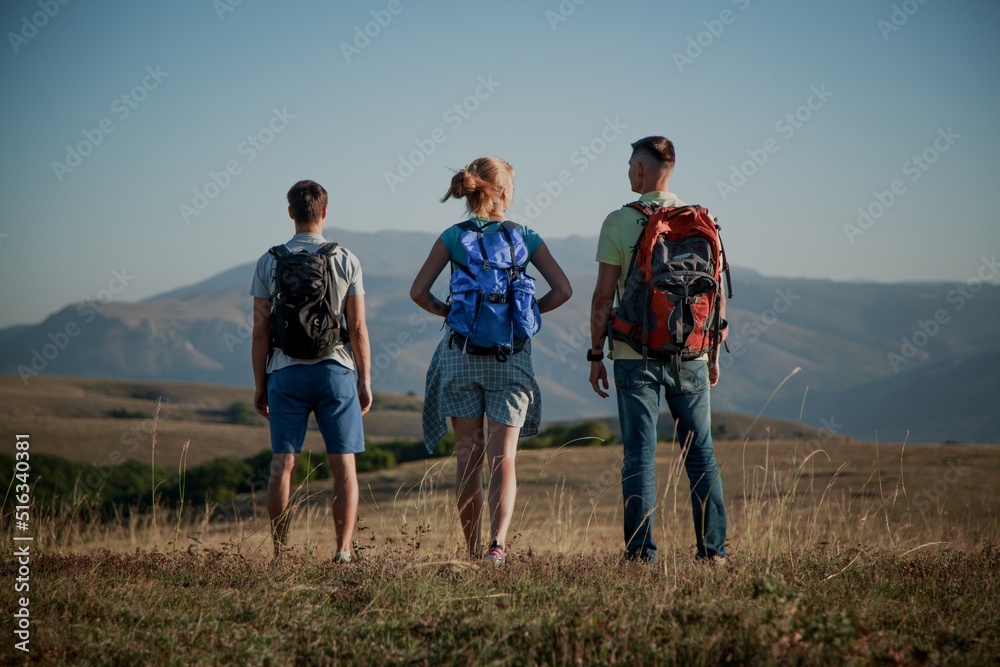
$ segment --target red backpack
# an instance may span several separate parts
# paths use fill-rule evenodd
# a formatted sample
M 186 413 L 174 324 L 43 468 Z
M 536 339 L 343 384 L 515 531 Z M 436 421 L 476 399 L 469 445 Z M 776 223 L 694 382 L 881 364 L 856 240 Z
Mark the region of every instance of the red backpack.
M 626 275 L 624 291 L 618 298 L 618 306 L 609 323 L 609 339 L 624 342 L 646 358 L 671 359 L 679 377 L 680 362 L 696 359 L 707 352 L 713 353 L 728 335 L 728 322 L 724 319 L 725 299 L 722 293 L 721 274 L 726 273 L 729 299 L 732 295 L 729 267 L 719 234 L 720 227 L 704 207 L 696 206 L 665 207 L 640 201 L 627 204 L 648 217 L 634 249 Z

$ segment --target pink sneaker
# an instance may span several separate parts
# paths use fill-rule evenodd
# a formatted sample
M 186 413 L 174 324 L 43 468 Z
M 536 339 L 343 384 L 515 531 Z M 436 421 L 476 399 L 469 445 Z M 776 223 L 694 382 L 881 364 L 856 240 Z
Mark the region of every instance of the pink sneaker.
M 503 565 L 505 562 L 505 553 L 496 540 L 494 540 L 490 546 L 487 554 L 484 558 L 485 562 L 497 565 Z

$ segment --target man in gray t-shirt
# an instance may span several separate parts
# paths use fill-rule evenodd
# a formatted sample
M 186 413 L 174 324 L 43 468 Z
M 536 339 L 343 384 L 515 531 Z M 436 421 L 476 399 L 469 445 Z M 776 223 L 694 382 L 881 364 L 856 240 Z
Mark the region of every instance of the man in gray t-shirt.
M 338 246 L 330 258 L 333 281 L 333 302 L 336 317 L 346 316 L 348 342 L 336 345 L 328 355 L 315 359 L 293 358 L 280 349 L 271 349 L 271 299 L 275 285 L 275 258 L 269 251 L 258 260 L 250 293 L 253 297 L 254 313 L 252 359 L 255 382 L 254 404 L 257 412 L 269 419 L 273 458 L 268 488 L 268 510 L 271 519 L 275 558 L 279 556 L 287 540 L 292 476 L 297 467 L 310 415 L 315 414 L 329 457 L 334 486 L 333 513 L 337 544 L 334 561 L 348 561 L 359 501 L 355 454 L 364 450 L 362 416 L 371 407 L 370 364 L 370 347 L 366 323 L 362 274 L 360 262 L 348 249 Z M 328 192 L 314 181 L 299 181 L 288 192 L 289 214 L 295 224 L 296 234 L 285 245 L 290 252 L 315 252 L 327 242 L 322 233 L 327 212 Z

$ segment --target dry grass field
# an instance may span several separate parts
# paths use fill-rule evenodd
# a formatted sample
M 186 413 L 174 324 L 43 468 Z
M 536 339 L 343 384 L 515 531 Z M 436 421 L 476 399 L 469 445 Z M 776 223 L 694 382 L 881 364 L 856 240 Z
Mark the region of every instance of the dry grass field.
M 159 506 L 155 514 L 123 514 L 114 522 L 79 521 L 71 511 L 32 518 L 31 653 L 15 652 L 12 639 L 0 644 L 0 661 L 14 655 L 27 664 L 135 665 L 546 664 L 990 664 L 1000 655 L 1000 498 L 996 490 L 1000 448 L 953 445 L 911 446 L 809 438 L 763 439 L 717 441 L 730 525 L 731 571 L 718 571 L 695 564 L 687 482 L 677 446 L 661 442 L 657 465 L 660 495 L 656 525 L 661 557 L 656 566 L 621 565 L 621 446 L 570 446 L 518 452 L 518 495 L 506 568 L 486 568 L 463 557 L 454 503 L 454 458 L 419 461 L 364 475 L 355 564 L 333 566 L 329 481 L 309 482 L 297 489 L 290 556 L 273 566 L 264 499 L 250 494 L 221 506 L 179 513 L 177 507 Z M 29 425 L 33 451 L 45 452 L 44 439 L 109 420 L 102 411 L 148 409 L 150 399 L 133 396 L 148 387 L 53 381 L 48 404 Z M 192 439 L 192 466 L 197 442 L 213 443 L 211 428 L 263 435 L 263 428 L 208 422 L 231 399 L 192 385 L 170 387 L 176 413 L 158 424 L 157 463 L 169 466 L 168 437 Z M 23 407 L 4 402 L 1 417 L 5 432 L 26 418 Z M 54 452 L 90 460 L 105 455 L 97 435 L 86 450 Z M 14 532 L 9 498 L 3 512 L 3 538 L 12 545 Z M 18 604 L 12 585 L 2 588 L 0 602 L 7 611 Z M 259 442 L 248 450 L 234 437 L 231 452 L 239 457 L 260 450 Z M 11 582 L 18 566 L 8 557 L 0 568 Z M 136 447 L 136 459 L 149 460 L 149 441 Z M 69 405 L 83 414 L 52 418 Z M 410 405 L 394 405 L 394 412 L 416 414 Z M 232 402 L 247 395 L 233 389 Z
M 157 433 L 156 464 L 175 469 L 188 440 L 187 464 L 193 466 L 223 456 L 245 458 L 270 447 L 264 420 L 258 418 L 255 425 L 230 423 L 226 410 L 235 403 L 250 407 L 253 392 L 245 388 L 198 384 L 129 381 L 67 377 L 38 377 L 25 386 L 17 377 L 5 376 L 0 377 L 0 433 L 29 432 L 33 437 L 32 451 L 60 456 L 79 462 L 101 464 L 115 452 L 117 458 L 148 462 L 155 416 Z M 420 440 L 421 431 L 420 414 L 421 398 L 379 393 L 372 411 L 365 418 L 366 439 L 372 442 L 400 439 Z M 754 441 L 764 439 L 768 428 L 779 437 L 792 437 L 797 426 L 784 421 L 759 419 L 752 433 Z M 738 439 L 747 431 L 753 417 L 727 414 L 720 416 L 727 435 Z M 304 450 L 322 453 L 324 449 L 318 431 L 309 430 Z M 803 426 L 804 438 L 814 434 L 815 429 Z M 849 441 L 838 435 L 836 442 Z M 664 418 L 662 428 L 669 430 Z
M 191 441 L 186 463 L 193 466 L 218 457 L 230 456 L 245 458 L 270 447 L 267 429 L 256 426 L 227 423 L 226 409 L 236 402 L 251 406 L 253 391 L 245 388 L 195 384 L 140 382 L 61 377 L 34 378 L 27 387 L 17 377 L 0 377 L 0 433 L 28 432 L 32 435 L 34 452 L 59 455 L 79 462 L 94 463 L 106 462 L 114 451 L 123 459 L 148 461 L 154 416 L 157 430 L 157 464 L 170 468 L 178 466 L 185 441 Z M 414 438 L 420 431 L 420 398 L 387 395 L 380 397 L 382 404 L 365 418 L 366 437 L 371 440 Z M 305 448 L 317 452 L 324 451 L 319 432 L 310 429 Z M 117 410 L 133 416 L 117 418 L 111 416 Z
M 785 441 L 773 443 L 719 442 L 717 450 L 730 517 L 731 553 L 758 549 L 762 530 L 776 541 L 773 550 L 805 552 L 816 545 L 842 550 L 866 545 L 896 549 L 940 547 L 971 549 L 1000 542 L 1000 499 L 995 482 L 1000 462 L 1000 452 L 990 447 L 959 446 L 911 447 L 852 443 L 815 451 L 804 465 L 802 443 Z M 539 553 L 617 552 L 621 546 L 620 446 L 526 450 L 518 453 L 518 503 L 511 531 L 511 551 Z M 358 541 L 361 552 L 402 544 L 420 545 L 421 552 L 459 556 L 462 542 L 454 507 L 454 458 L 404 463 L 392 469 L 361 474 L 362 497 Z M 271 550 L 264 497 L 246 495 L 223 507 L 210 508 L 216 516 L 209 522 L 207 510 L 197 521 L 188 516 L 183 520 L 189 539 L 173 544 L 175 515 L 167 507 L 160 511 L 171 519 L 152 532 L 148 516 L 122 525 L 95 525 L 82 532 L 43 531 L 44 545 L 73 550 L 154 548 L 217 549 L 238 543 L 240 552 L 270 558 Z M 676 447 L 663 441 L 657 454 L 661 494 L 658 539 L 663 547 L 694 555 L 686 477 Z M 323 480 L 306 483 L 297 490 L 298 507 L 291 539 L 303 552 L 332 557 L 332 525 L 329 512 L 330 483 Z

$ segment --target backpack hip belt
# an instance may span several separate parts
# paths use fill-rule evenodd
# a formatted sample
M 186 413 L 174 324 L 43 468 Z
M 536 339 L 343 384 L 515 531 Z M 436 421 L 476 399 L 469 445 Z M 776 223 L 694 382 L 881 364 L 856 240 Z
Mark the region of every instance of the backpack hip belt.
M 506 362 L 508 357 L 524 350 L 528 341 L 524 339 L 515 339 L 511 346 L 505 346 L 499 345 L 486 347 L 472 344 L 469 338 L 457 332 L 451 332 L 449 336 L 448 343 L 450 349 L 457 349 L 465 353 L 476 356 L 495 356 L 500 363 Z

